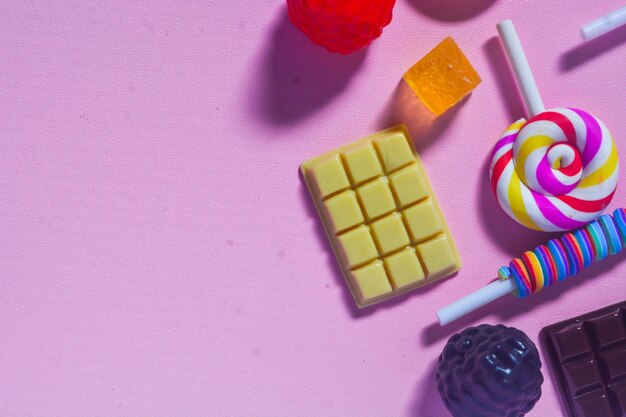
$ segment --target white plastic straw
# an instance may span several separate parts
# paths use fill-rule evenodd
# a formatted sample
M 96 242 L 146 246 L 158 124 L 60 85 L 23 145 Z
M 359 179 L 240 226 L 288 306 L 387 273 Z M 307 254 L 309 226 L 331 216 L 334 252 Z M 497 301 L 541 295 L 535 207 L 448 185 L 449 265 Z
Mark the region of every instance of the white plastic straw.
M 590 40 L 606 33 L 622 25 L 626 24 L 626 7 L 617 10 L 581 26 L 580 30 L 581 36 L 583 40 Z
M 464 297 L 441 309 L 436 313 L 440 325 L 443 326 L 453 321 L 458 319 L 482 306 L 491 302 L 503 296 L 512 292 L 515 288 L 515 283 L 510 279 L 505 280 L 499 280 L 492 283 L 469 295 Z
M 531 70 L 520 41 L 511 20 L 508 19 L 501 22 L 497 25 L 497 29 L 505 49 L 516 78 L 530 118 L 544 111 L 545 109 Z

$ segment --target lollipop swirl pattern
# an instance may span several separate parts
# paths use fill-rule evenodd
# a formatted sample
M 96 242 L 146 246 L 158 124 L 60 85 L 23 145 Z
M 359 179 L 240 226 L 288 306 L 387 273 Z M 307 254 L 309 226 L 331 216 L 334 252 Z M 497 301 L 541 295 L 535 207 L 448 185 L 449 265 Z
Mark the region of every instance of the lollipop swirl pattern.
M 511 217 L 526 227 L 546 231 L 566 231 L 582 227 L 597 218 L 611 201 L 617 185 L 619 165 L 617 151 L 612 137 L 602 122 L 587 112 L 571 108 L 559 108 L 545 111 L 527 121 L 522 118 L 507 128 L 493 150 L 490 169 L 491 185 L 500 205 Z

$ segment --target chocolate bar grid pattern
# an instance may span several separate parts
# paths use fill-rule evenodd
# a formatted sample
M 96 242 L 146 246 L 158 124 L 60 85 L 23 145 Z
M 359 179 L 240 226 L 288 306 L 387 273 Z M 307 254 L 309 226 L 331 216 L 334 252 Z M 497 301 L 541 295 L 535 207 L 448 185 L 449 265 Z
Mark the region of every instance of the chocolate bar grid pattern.
M 571 417 L 626 417 L 626 310 L 622 304 L 583 316 L 587 318 L 578 321 L 550 326 L 544 329 L 544 341 L 547 345 L 549 354 L 553 363 L 553 368 L 561 382 L 560 387 L 563 399 L 569 409 Z
M 344 186 L 326 195 L 320 189 L 314 199 L 338 258 L 344 258 L 340 262 L 344 275 L 359 306 L 369 305 L 452 274 L 461 267 L 457 251 L 412 143 L 403 126 L 384 131 L 346 146 L 303 164 L 303 173 L 311 190 L 314 180 L 308 176 L 308 169 L 313 169 L 316 162 L 338 161 L 342 171 L 348 181 Z M 382 263 L 391 291 L 371 300 L 365 300 L 355 280 L 359 273 L 373 267 L 380 268 Z M 345 154 L 356 149 L 367 149 L 369 145 L 383 170 L 374 176 L 365 178 L 354 172 Z M 377 252 L 352 262 L 342 248 L 352 235 L 370 235 Z M 355 201 L 358 206 L 359 220 L 342 224 L 333 224 L 332 209 L 333 203 L 342 199 Z M 398 160 L 388 161 L 380 150 L 381 142 L 388 140 L 397 140 L 400 136 L 406 148 L 396 146 L 399 156 Z M 414 253 L 417 259 L 415 271 L 399 270 L 407 264 L 399 263 L 395 267 L 393 259 L 410 256 L 407 251 Z M 395 282 L 413 271 L 413 282 Z M 431 261 L 433 251 L 443 254 L 443 263 L 439 260 Z M 370 199 L 370 191 L 380 198 Z M 429 226 L 420 228 L 420 223 L 425 221 Z M 416 215 L 422 219 L 415 223 Z M 418 190 L 423 190 L 422 196 Z

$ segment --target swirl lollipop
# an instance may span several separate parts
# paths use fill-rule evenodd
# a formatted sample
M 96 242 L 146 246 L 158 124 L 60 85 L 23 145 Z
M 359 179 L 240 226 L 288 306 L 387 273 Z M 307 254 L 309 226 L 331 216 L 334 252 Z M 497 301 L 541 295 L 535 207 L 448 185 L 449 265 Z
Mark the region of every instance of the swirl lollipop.
M 510 19 L 497 24 L 498 31 L 512 66 L 530 117 L 529 121 L 523 118 L 508 127 L 494 147 L 490 169 L 491 186 L 501 207 L 514 219 L 526 227 L 544 231 L 566 231 L 582 227 L 597 218 L 611 201 L 617 185 L 619 165 L 617 152 L 614 141 L 606 127 L 600 120 L 583 110 L 568 108 L 545 109 L 518 37 Z

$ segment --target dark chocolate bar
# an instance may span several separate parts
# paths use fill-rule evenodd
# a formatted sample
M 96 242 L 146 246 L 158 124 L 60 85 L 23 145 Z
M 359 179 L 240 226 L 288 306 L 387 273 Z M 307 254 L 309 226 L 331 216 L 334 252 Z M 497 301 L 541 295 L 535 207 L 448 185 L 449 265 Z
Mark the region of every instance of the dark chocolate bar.
M 626 417 L 626 301 L 545 327 L 541 333 L 541 341 L 558 386 L 569 417 Z

